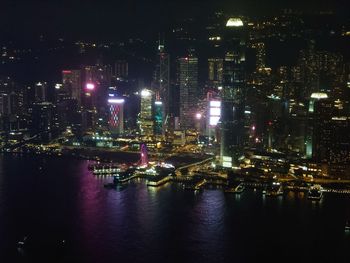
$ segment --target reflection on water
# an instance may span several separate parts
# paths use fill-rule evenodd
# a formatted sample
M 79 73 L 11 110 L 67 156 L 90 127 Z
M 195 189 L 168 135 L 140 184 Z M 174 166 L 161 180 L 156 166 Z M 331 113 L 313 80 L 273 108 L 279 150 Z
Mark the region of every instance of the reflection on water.
M 7 155 L 0 157 L 0 254 L 9 259 L 3 262 L 27 262 L 25 256 L 18 255 L 16 247 L 17 241 L 26 233 L 38 236 L 37 240 L 48 241 L 63 237 L 67 240 L 68 248 L 67 257 L 58 262 L 244 262 L 249 262 L 269 258 L 271 247 L 276 251 L 284 251 L 287 243 L 289 250 L 305 254 L 305 259 L 312 259 L 320 251 L 324 251 L 322 257 L 330 262 L 341 262 L 350 244 L 350 237 L 344 233 L 344 226 L 349 210 L 349 197 L 327 193 L 320 202 L 307 200 L 307 195 L 302 192 L 286 192 L 282 197 L 265 197 L 260 189 L 248 189 L 241 194 L 224 194 L 222 190 L 208 190 L 198 191 L 184 190 L 182 186 L 169 183 L 157 188 L 147 187 L 145 181 L 138 180 L 114 189 L 106 189 L 103 184 L 111 182 L 112 177 L 94 177 L 87 169 L 88 161 L 24 156 L 11 157 Z M 325 240 L 332 240 L 332 244 L 337 246 L 337 254 L 325 249 L 330 243 Z M 54 257 L 46 262 L 55 262 Z

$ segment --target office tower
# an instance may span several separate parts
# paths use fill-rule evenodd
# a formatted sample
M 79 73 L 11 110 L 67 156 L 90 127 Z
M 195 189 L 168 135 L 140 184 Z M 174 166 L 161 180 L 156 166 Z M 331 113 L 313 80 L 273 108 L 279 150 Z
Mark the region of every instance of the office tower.
M 302 84 L 302 88 L 299 93 L 300 98 L 309 98 L 312 93 L 323 91 L 331 95 L 332 88 L 340 83 L 342 74 L 343 57 L 339 54 L 323 51 L 317 51 L 315 48 L 315 42 L 310 40 L 308 49 L 300 51 L 297 64 L 294 71 L 298 72 L 297 77 L 298 77 L 298 81 Z
M 263 70 L 266 66 L 266 55 L 265 44 L 262 42 L 257 42 L 259 43 L 255 43 L 251 46 L 256 50 L 256 70 L 259 71 Z
M 179 73 L 180 95 L 180 126 L 182 130 L 193 129 L 194 127 L 194 120 L 197 108 L 198 94 L 198 59 L 192 55 L 190 55 L 187 57 L 179 58 Z
M 81 105 L 82 84 L 81 79 L 81 70 L 63 70 L 62 73 L 62 88 L 58 90 L 58 101 L 61 101 L 67 98 L 71 98 L 76 100 L 79 106 Z
M 32 123 L 31 130 L 32 128 L 32 133 L 37 133 L 51 130 L 53 126 L 54 110 L 53 104 L 48 102 L 39 102 L 33 104 L 32 113 Z
M 330 122 L 331 128 L 331 146 L 329 152 L 330 175 L 338 177 L 345 177 L 350 178 L 350 132 L 349 134 L 350 126 L 350 116 L 335 116 L 333 115 Z
M 153 107 L 154 96 L 153 92 L 147 89 L 143 89 L 141 92 L 141 109 L 139 117 L 139 122 L 141 135 L 146 136 L 153 136 L 154 127 L 153 114 Z
M 94 96 L 91 102 L 94 104 L 90 105 L 95 108 L 98 114 L 104 114 L 107 110 L 106 99 L 108 95 L 108 89 L 111 85 L 112 75 L 112 67 L 109 65 L 104 65 L 99 64 L 92 66 L 85 66 L 83 72 L 83 87 L 90 83 L 94 85 L 93 93 L 89 93 Z M 89 95 L 86 96 L 89 97 Z
M 221 91 L 221 101 L 222 105 L 221 116 L 221 143 L 220 156 L 222 165 L 228 167 L 236 162 L 242 150 L 244 126 L 245 72 L 245 50 L 246 46 L 245 39 L 245 28 L 243 22 L 240 18 L 231 18 L 227 21 L 225 34 L 226 52 L 224 60 L 223 87 Z
M 119 135 L 123 134 L 124 130 L 124 105 L 125 101 L 123 97 L 118 97 L 117 94 L 111 93 L 110 93 L 108 98 L 109 112 L 109 116 L 108 121 L 109 127 L 111 134 L 115 135 Z
M 24 108 L 24 93 L 20 86 L 11 79 L 9 77 L 5 77 L 0 79 L 0 119 L 1 125 L 0 130 L 13 131 L 19 130 L 21 125 L 21 128 L 25 128 L 22 117 L 25 113 Z
M 47 83 L 45 82 L 39 82 L 35 84 L 35 101 L 38 102 L 43 102 L 47 101 Z
M 94 129 L 97 117 L 96 102 L 97 98 L 96 91 L 96 86 L 93 82 L 89 82 L 84 84 L 83 91 L 83 98 L 82 102 L 83 106 L 82 115 L 82 126 L 83 130 Z
M 210 137 L 210 138 L 214 137 L 215 140 L 217 136 L 216 131 L 219 121 L 221 117 L 221 102 L 218 98 L 208 97 L 207 100 L 207 106 L 206 131 L 206 135 Z
M 165 52 L 165 48 L 164 44 L 159 43 L 158 49 L 158 53 L 159 63 L 157 67 L 156 77 L 157 85 L 156 89 L 159 93 L 160 99 L 162 103 L 163 116 L 162 120 L 166 123 L 164 123 L 166 129 L 173 128 L 171 124 L 173 119 L 174 113 L 174 108 L 173 110 L 174 104 L 173 93 L 171 89 L 170 82 L 170 55 Z
M 120 79 L 127 79 L 129 74 L 129 71 L 128 62 L 124 60 L 119 60 L 115 62 L 115 67 L 114 74 L 115 78 Z
M 162 101 L 157 100 L 157 101 L 154 102 L 154 134 L 157 136 L 161 136 L 164 134 L 163 123 L 163 112 L 164 114 L 163 106 L 164 106 Z
M 209 58 L 208 61 L 208 77 L 209 85 L 213 88 L 217 88 L 222 86 L 223 78 L 223 59 L 221 58 Z
M 306 148 L 305 147 L 306 153 L 306 158 L 312 158 L 321 159 L 314 155 L 322 154 L 320 153 L 315 153 L 316 148 L 321 148 L 316 145 L 320 144 L 315 141 L 322 135 L 317 133 L 320 131 L 317 131 L 318 127 L 321 123 L 326 124 L 322 120 L 322 118 L 326 120 L 330 118 L 331 114 L 330 109 L 324 113 L 326 113 L 330 116 L 326 117 L 325 114 L 320 114 L 320 109 L 325 109 L 325 104 L 321 104 L 317 102 L 324 100 L 328 101 L 328 95 L 325 93 L 318 92 L 316 93 L 312 93 L 309 100 L 308 111 L 308 120 L 306 136 L 305 142 Z M 328 107 L 332 107 L 330 103 L 328 103 Z M 316 104 L 319 104 L 316 112 Z M 330 128 L 325 127 L 327 131 Z

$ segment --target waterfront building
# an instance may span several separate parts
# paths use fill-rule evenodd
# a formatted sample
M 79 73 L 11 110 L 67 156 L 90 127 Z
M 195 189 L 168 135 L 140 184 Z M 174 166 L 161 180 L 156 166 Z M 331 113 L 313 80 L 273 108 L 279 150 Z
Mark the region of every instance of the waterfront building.
M 33 104 L 32 113 L 32 122 L 31 129 L 33 133 L 37 133 L 50 130 L 53 128 L 54 118 L 54 107 L 52 103 L 46 102 L 39 102 Z
M 173 110 L 174 104 L 173 91 L 170 84 L 170 55 L 165 51 L 165 47 L 164 43 L 159 43 L 158 50 L 158 63 L 156 68 L 155 77 L 156 86 L 155 89 L 158 94 L 158 100 L 162 102 L 162 107 L 165 125 L 166 125 L 165 129 L 172 129 L 173 127 L 171 120 L 173 119 L 174 113 L 174 108 Z
M 164 116 L 163 118 L 164 111 L 163 109 L 164 105 L 162 101 L 157 100 L 157 101 L 154 102 L 154 133 L 156 136 L 160 136 L 164 135 L 164 129 L 163 122 Z
M 241 152 L 243 143 L 244 119 L 245 75 L 245 51 L 246 47 L 245 36 L 245 27 L 242 20 L 239 18 L 230 18 L 226 24 L 225 38 L 226 46 L 226 52 L 224 60 L 223 75 L 223 86 L 221 92 L 221 119 L 220 123 L 221 139 L 220 159 L 222 165 L 228 166 L 228 160 L 232 160 L 233 164 L 235 164 Z
M 111 132 L 111 134 L 115 135 L 119 135 L 123 134 L 124 130 L 124 105 L 125 101 L 124 98 L 120 97 L 113 93 L 110 93 L 108 98 L 109 112 L 109 116 L 108 120 L 109 128 Z
M 139 117 L 139 123 L 140 131 L 141 135 L 146 136 L 153 136 L 154 132 L 153 108 L 154 97 L 154 93 L 151 90 L 147 89 L 143 89 L 141 92 L 141 109 Z
M 182 130 L 193 129 L 195 128 L 194 122 L 196 111 L 196 107 L 198 99 L 198 89 L 198 58 L 191 55 L 184 57 L 178 59 L 179 65 L 179 73 L 180 95 L 180 126 Z

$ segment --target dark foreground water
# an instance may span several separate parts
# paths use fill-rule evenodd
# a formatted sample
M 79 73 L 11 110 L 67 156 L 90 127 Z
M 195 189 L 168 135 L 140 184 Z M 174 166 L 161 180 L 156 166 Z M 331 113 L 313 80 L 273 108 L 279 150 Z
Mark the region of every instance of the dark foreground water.
M 228 195 L 219 190 L 205 190 L 199 193 L 184 190 L 179 186 L 170 184 L 159 188 L 147 188 L 143 181 L 130 183 L 125 189 L 109 190 L 103 187 L 104 182 L 111 179 L 98 179 L 87 171 L 88 161 L 63 158 L 58 159 L 41 157 L 0 155 L 0 263 L 25 262 L 218 262 L 350 262 L 350 237 L 344 233 L 344 224 L 350 210 L 350 197 L 329 194 L 325 196 L 321 202 L 313 202 L 300 195 L 291 193 L 279 198 L 263 197 L 259 191 L 248 190 L 240 196 Z M 24 235 L 28 235 L 33 239 L 30 252 L 22 254 L 17 251 L 17 243 Z M 65 249 L 57 249 L 58 240 L 66 239 Z

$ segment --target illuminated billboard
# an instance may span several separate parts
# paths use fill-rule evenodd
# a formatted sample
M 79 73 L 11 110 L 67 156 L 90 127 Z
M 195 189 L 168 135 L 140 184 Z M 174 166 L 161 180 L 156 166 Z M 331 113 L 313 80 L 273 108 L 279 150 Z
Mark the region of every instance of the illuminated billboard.
M 218 123 L 220 119 L 221 115 L 221 101 L 214 100 L 216 101 L 210 101 L 209 106 L 209 125 L 212 126 L 216 126 Z

